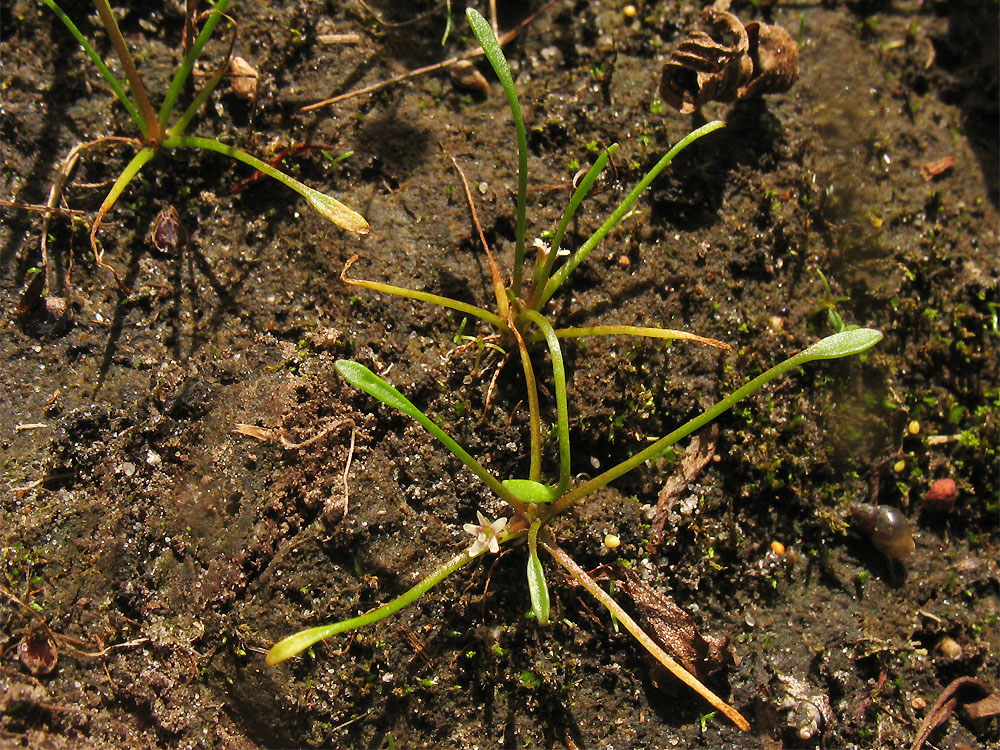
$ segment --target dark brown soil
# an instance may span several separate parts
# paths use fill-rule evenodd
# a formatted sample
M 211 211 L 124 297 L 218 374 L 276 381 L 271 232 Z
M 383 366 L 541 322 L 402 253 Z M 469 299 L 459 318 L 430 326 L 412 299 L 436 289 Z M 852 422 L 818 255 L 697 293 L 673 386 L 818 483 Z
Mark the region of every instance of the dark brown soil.
M 389 27 L 354 2 L 237 4 L 238 52 L 263 73 L 255 107 L 221 90 L 191 132 L 218 136 L 268 158 L 284 145 L 329 144 L 338 164 L 311 150 L 291 155 L 284 167 L 361 211 L 373 228 L 363 240 L 332 227 L 276 182 L 238 187 L 250 171 L 218 156 L 186 151 L 156 160 L 127 191 L 100 234 L 130 293 L 124 296 L 89 252 L 88 222 L 129 154 L 127 147 L 86 153 L 65 194 L 88 221 L 54 218 L 49 227 L 54 290 L 73 262 L 67 318 L 43 309 L 18 317 L 19 300 L 39 260 L 40 215 L 5 206 L 0 234 L 2 496 L 0 503 L 0 744 L 4 747 L 797 747 L 908 748 L 930 706 L 953 679 L 973 676 L 999 688 L 997 443 L 999 439 L 997 3 L 928 1 L 734 2 L 734 13 L 784 25 L 801 43 L 801 77 L 788 94 L 705 109 L 728 125 L 687 150 L 571 280 L 551 314 L 563 325 L 618 322 L 682 328 L 732 343 L 734 354 L 611 337 L 567 344 L 575 474 L 622 460 L 768 366 L 845 324 L 881 328 L 886 339 L 866 357 L 815 365 L 769 387 L 719 420 L 714 462 L 685 490 L 658 549 L 649 553 L 649 510 L 676 465 L 664 458 L 605 489 L 560 527 L 560 541 L 587 570 L 620 559 L 694 616 L 706 634 L 731 636 L 740 663 L 709 682 L 753 723 L 744 735 L 693 694 L 653 676 L 640 648 L 554 568 L 548 569 L 556 616 L 548 629 L 530 619 L 521 548 L 462 570 L 401 614 L 269 669 L 262 656 L 274 641 L 304 626 L 342 619 L 394 597 L 469 541 L 461 524 L 501 509 L 474 477 L 418 427 L 341 382 L 332 363 L 349 356 L 380 371 L 500 476 L 524 476 L 528 445 L 522 381 L 508 366 L 489 409 L 473 350 L 454 343 L 461 319 L 432 306 L 346 287 L 338 278 L 346 259 L 361 254 L 352 274 L 489 304 L 489 276 L 449 153 L 469 175 L 487 237 L 510 268 L 517 158 L 508 107 L 496 82 L 487 98 L 454 87 L 445 71 L 421 77 L 305 115 L 298 107 L 470 49 L 462 2 L 451 3 L 455 26 L 444 48 L 445 3 L 372 3 Z M 579 243 L 691 123 L 655 102 L 658 69 L 701 11 L 691 2 L 640 2 L 632 20 L 619 2 L 557 2 L 508 46 L 530 133 L 529 238 L 556 226 L 576 171 L 602 144 L 621 143 L 614 178 L 583 208 L 572 239 Z M 0 7 L 2 198 L 43 204 L 59 164 L 74 145 L 105 135 L 132 135 L 131 123 L 71 36 L 47 9 L 19 0 Z M 158 102 L 176 63 L 183 17 L 173 3 L 124 14 L 121 23 Z M 897 505 L 912 525 L 917 549 L 903 566 L 892 565 L 845 520 L 858 502 Z M 233 433 L 237 422 L 278 429 L 300 442 L 347 416 L 358 427 L 346 506 L 343 479 L 352 430 L 339 428 L 301 451 Z M 161 255 L 146 240 L 153 217 L 172 204 L 193 236 L 186 249 Z M 979 728 L 953 718 L 931 737 L 940 749 L 998 742 L 997 722 Z M 951 513 L 920 509 L 933 480 L 953 478 L 959 495 Z M 89 2 L 63 5 L 110 58 Z M 56 646 L 52 671 L 31 675 L 22 645 L 44 653 Z M 532 3 L 501 3 L 504 29 L 540 7 Z M 829 706 L 829 718 L 800 740 L 801 716 Z M 920 167 L 950 155 L 955 167 L 925 181 Z M 320 34 L 358 33 L 358 44 L 323 45 Z M 623 541 L 613 553 L 601 544 L 608 531 Z

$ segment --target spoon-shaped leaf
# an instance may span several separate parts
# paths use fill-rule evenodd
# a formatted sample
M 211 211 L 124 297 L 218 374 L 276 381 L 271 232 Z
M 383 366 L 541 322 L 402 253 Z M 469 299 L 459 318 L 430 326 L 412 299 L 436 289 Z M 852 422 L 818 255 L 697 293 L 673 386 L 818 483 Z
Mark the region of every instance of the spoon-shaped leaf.
M 833 359 L 862 353 L 878 343 L 884 336 L 879 330 L 859 328 L 840 332 L 827 337 L 803 350 L 798 356 L 807 361 L 818 359 Z

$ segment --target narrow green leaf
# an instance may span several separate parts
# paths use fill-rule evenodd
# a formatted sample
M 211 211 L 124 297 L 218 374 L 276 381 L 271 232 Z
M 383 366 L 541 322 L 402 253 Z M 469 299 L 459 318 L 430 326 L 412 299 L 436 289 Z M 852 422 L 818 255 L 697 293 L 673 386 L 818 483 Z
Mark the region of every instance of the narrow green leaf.
M 493 68 L 506 94 L 514 122 L 518 144 L 518 186 L 515 240 L 515 255 L 512 291 L 515 297 L 520 297 L 524 261 L 526 248 L 527 149 L 526 130 L 520 105 L 509 66 L 491 26 L 481 14 L 473 8 L 466 8 L 466 18 L 487 59 Z
M 348 360 L 338 360 L 335 364 L 337 371 L 348 383 L 411 418 L 419 424 L 438 440 L 485 484 L 520 514 L 524 514 L 526 510 L 524 503 L 511 490 L 506 487 L 453 439 L 394 387 L 360 363 Z
M 532 606 L 537 622 L 542 626 L 549 624 L 550 603 L 546 581 L 540 560 L 537 553 L 537 535 L 541 524 L 541 520 L 535 520 L 529 529 L 528 537 L 529 557 L 527 568 L 527 579 Z
M 317 212 L 332 222 L 345 229 L 360 234 L 367 234 L 370 226 L 363 217 L 339 201 L 312 188 L 291 177 L 280 170 L 242 150 L 216 140 L 201 137 L 170 134 L 162 140 L 163 147 L 168 149 L 180 147 L 198 148 L 219 153 L 242 162 L 285 185 L 303 196 Z
M 649 460 L 660 457 L 665 450 L 696 430 L 710 422 L 742 400 L 776 378 L 812 361 L 838 358 L 860 353 L 875 345 L 883 338 L 882 332 L 874 329 L 854 329 L 829 336 L 765 371 L 725 397 L 701 414 L 638 453 L 564 494 L 546 510 L 546 518 L 553 518 L 586 496 Z
M 135 124 L 142 133 L 144 138 L 148 136 L 148 129 L 141 113 L 129 97 L 123 85 L 113 74 L 96 51 L 75 24 L 62 10 L 55 0 L 43 0 L 46 6 L 50 8 L 60 19 L 98 68 L 102 75 L 109 84 Z
M 336 634 L 372 624 L 389 616 L 415 601 L 426 592 L 473 559 L 464 550 L 440 566 L 407 591 L 381 606 L 362 615 L 337 622 L 305 629 L 285 638 L 274 645 L 266 655 L 265 662 L 268 666 L 272 666 L 300 653 L 317 642 Z
M 416 420 L 421 421 L 428 418 L 398 390 L 382 378 L 360 363 L 348 360 L 338 360 L 335 364 L 338 373 L 351 385 L 365 392 L 391 407 Z

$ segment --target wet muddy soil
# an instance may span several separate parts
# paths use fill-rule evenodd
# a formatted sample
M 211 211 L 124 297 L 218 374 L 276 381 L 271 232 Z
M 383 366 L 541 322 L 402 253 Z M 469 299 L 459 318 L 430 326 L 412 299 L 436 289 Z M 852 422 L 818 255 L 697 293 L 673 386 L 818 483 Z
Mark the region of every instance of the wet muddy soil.
M 612 323 L 676 327 L 730 342 L 733 352 L 609 337 L 566 343 L 574 475 L 592 475 L 636 452 L 778 360 L 849 324 L 879 328 L 886 338 L 866 356 L 814 365 L 768 387 L 718 420 L 708 465 L 684 485 L 657 546 L 651 540 L 651 508 L 682 462 L 683 448 L 600 491 L 559 526 L 560 543 L 588 570 L 616 563 L 677 602 L 709 636 L 728 636 L 739 663 L 710 676 L 709 685 L 751 720 L 744 734 L 690 692 L 657 674 L 628 635 L 554 567 L 548 571 L 555 617 L 545 629 L 530 619 L 521 547 L 468 566 L 394 618 L 317 645 L 304 657 L 266 668 L 263 655 L 276 640 L 302 627 L 352 616 L 395 597 L 470 541 L 461 525 L 502 511 L 497 500 L 420 428 L 342 382 L 333 367 L 338 358 L 358 359 L 384 375 L 499 476 L 525 475 L 528 434 L 523 380 L 508 366 L 485 398 L 500 356 L 456 337 L 488 333 L 437 307 L 345 286 L 341 267 L 357 252 L 353 275 L 489 304 L 490 276 L 450 156 L 468 174 L 485 235 L 508 270 L 513 254 L 516 151 L 507 103 L 485 64 L 489 93 L 458 88 L 442 70 L 305 114 L 299 107 L 450 57 L 474 46 L 458 2 L 445 45 L 446 3 L 334 2 L 236 3 L 237 49 L 262 75 L 254 103 L 222 87 L 193 128 L 269 158 L 291 146 L 283 167 L 359 210 L 373 229 L 362 239 L 330 226 L 294 194 L 219 156 L 183 151 L 153 161 L 108 217 L 99 236 L 128 293 L 91 256 L 88 223 L 131 152 L 124 146 L 86 152 L 65 186 L 65 206 L 86 213 L 74 219 L 3 206 L 0 230 L 0 451 L 0 744 L 4 747 L 569 747 L 909 747 L 938 697 L 959 677 L 1000 688 L 998 563 L 998 100 L 995 2 L 733 2 L 739 16 L 783 25 L 801 46 L 800 78 L 789 93 L 703 108 L 727 125 L 686 150 L 575 274 L 550 312 L 561 325 Z M 580 243 L 668 148 L 698 123 L 657 100 L 658 71 L 702 10 L 689 2 L 555 2 L 507 46 L 530 134 L 529 239 L 555 228 L 577 172 L 606 144 L 620 143 L 613 169 L 570 230 Z M 0 7 L 0 198 L 43 205 L 60 164 L 74 146 L 104 136 L 133 134 L 126 114 L 52 12 L 25 0 Z M 157 102 L 179 57 L 183 13 L 171 3 L 118 12 Z M 910 525 L 916 550 L 903 564 L 890 563 L 848 517 L 858 502 L 896 506 Z M 935 748 L 997 743 L 997 720 L 965 721 L 956 712 L 930 736 Z M 155 215 L 173 205 L 191 237 L 185 247 L 161 253 L 147 239 Z M 18 315 L 47 234 L 50 302 Z M 111 59 L 89 2 L 63 5 Z M 541 4 L 501 3 L 500 28 L 513 28 Z M 954 480 L 955 494 L 929 508 L 924 500 L 936 480 Z M 303 449 L 234 432 L 239 423 L 270 430 Z M 209 46 L 205 74 L 226 50 Z

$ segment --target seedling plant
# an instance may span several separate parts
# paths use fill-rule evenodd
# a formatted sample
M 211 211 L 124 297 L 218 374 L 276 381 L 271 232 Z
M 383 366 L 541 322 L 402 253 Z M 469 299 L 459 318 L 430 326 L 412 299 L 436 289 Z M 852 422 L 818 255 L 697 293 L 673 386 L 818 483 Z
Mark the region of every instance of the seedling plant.
M 95 141 L 88 145 L 116 142 L 134 145 L 138 150 L 119 175 L 99 208 L 91 227 L 90 242 L 98 265 L 111 271 L 122 287 L 116 269 L 106 262 L 97 235 L 104 218 L 128 186 L 156 155 L 180 148 L 193 148 L 218 153 L 244 163 L 302 195 L 316 211 L 340 227 L 359 234 L 365 234 L 370 230 L 364 218 L 334 198 L 304 184 L 271 165 L 240 149 L 216 139 L 186 135 L 187 128 L 226 73 L 236 37 L 234 29 L 226 59 L 198 90 L 190 104 L 171 126 L 170 122 L 197 58 L 212 36 L 231 0 L 217 0 L 202 16 L 204 24 L 177 68 L 159 111 L 155 110 L 146 88 L 138 72 L 134 58 L 120 30 L 108 0 L 93 0 L 98 15 L 119 59 L 127 84 L 116 77 L 80 30 L 54 0 L 43 0 L 44 4 L 56 14 L 101 72 L 140 133 L 138 138 L 113 137 Z
M 516 237 L 512 282 L 507 288 L 488 246 L 486 250 L 497 308 L 489 310 L 437 295 L 373 281 L 353 279 L 343 276 L 349 284 L 440 305 L 476 318 L 496 328 L 500 339 L 517 347 L 524 374 L 529 412 L 530 448 L 528 477 L 500 479 L 488 470 L 429 417 L 388 382 L 357 361 L 338 360 L 336 370 L 347 382 L 414 420 L 441 443 L 507 505 L 508 514 L 494 520 L 479 512 L 477 522 L 464 525 L 474 538 L 470 546 L 451 557 L 406 592 L 370 612 L 340 621 L 305 629 L 278 642 L 269 651 L 265 661 L 271 666 L 298 654 L 324 638 L 378 622 L 417 600 L 427 591 L 486 552 L 497 553 L 502 546 L 527 542 L 526 577 L 534 619 L 543 626 L 550 622 L 550 603 L 546 577 L 539 550 L 543 550 L 590 594 L 659 662 L 743 730 L 750 730 L 747 720 L 665 652 L 629 615 L 558 543 L 554 521 L 576 504 L 623 475 L 664 454 L 671 447 L 771 381 L 811 361 L 841 358 L 865 351 L 882 339 L 882 333 L 871 329 L 845 330 L 822 340 L 760 374 L 690 421 L 603 473 L 576 484 L 571 476 L 571 446 L 566 379 L 560 340 L 574 337 L 619 334 L 697 341 L 728 349 L 723 343 L 679 331 L 625 325 L 555 328 L 542 309 L 573 271 L 600 242 L 626 216 L 645 189 L 683 148 L 723 125 L 715 121 L 688 134 L 661 159 L 587 240 L 556 268 L 559 249 L 574 214 L 613 154 L 615 146 L 605 149 L 575 191 L 548 247 L 538 245 L 530 281 L 526 283 L 526 216 L 527 150 L 525 129 L 510 70 L 489 24 L 474 9 L 467 9 L 467 19 L 507 94 L 517 133 L 519 160 Z M 548 350 L 556 408 L 555 429 L 559 467 L 554 478 L 542 472 L 543 425 L 530 345 L 543 340 Z

